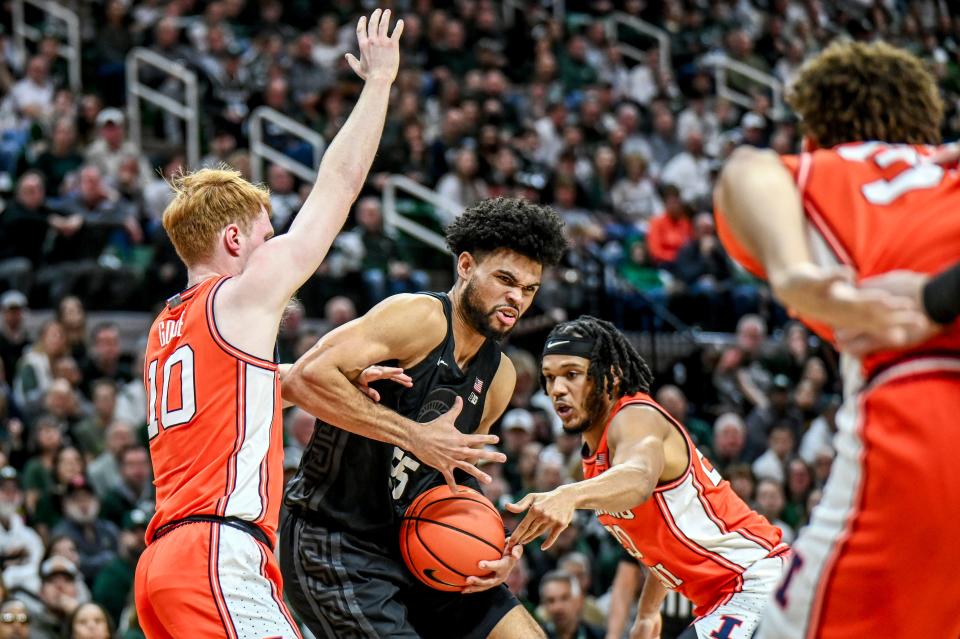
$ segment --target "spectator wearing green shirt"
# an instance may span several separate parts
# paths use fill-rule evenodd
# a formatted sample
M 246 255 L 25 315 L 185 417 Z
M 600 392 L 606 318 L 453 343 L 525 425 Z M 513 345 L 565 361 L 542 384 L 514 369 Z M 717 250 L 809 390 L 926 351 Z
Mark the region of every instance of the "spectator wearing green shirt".
M 118 554 L 100 570 L 94 580 L 92 594 L 94 600 L 105 608 L 112 619 L 121 619 L 125 608 L 132 602 L 134 580 L 137 561 L 146 547 L 145 532 L 150 517 L 143 510 L 135 509 L 127 512 L 123 517 L 122 528 L 119 538 Z

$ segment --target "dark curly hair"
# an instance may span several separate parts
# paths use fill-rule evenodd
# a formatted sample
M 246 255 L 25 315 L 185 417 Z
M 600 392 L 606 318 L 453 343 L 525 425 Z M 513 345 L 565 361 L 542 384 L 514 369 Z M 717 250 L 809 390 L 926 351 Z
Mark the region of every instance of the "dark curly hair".
M 545 266 L 552 266 L 558 263 L 566 247 L 566 241 L 563 234 L 563 222 L 552 209 L 515 198 L 496 198 L 484 200 L 467 209 L 446 230 L 446 243 L 455 256 L 467 251 L 480 257 L 484 254 L 501 249 L 512 250 Z
M 590 401 L 597 406 L 604 395 L 613 400 L 640 392 L 649 393 L 653 379 L 653 375 L 649 367 L 634 347 L 612 323 L 585 314 L 577 319 L 558 324 L 550 333 L 547 342 L 566 336 L 583 339 L 592 339 L 594 343 L 593 349 L 588 358 L 590 361 L 587 372 L 588 377 L 595 382 Z M 545 381 L 541 374 L 541 385 L 544 386 Z
M 875 140 L 890 143 L 919 144 L 937 144 L 941 141 L 940 128 L 944 107 L 934 78 L 923 62 L 907 51 L 880 41 L 867 44 L 860 42 L 836 42 L 803 66 L 785 98 L 801 119 L 802 128 L 820 147 L 827 148 L 843 143 Z

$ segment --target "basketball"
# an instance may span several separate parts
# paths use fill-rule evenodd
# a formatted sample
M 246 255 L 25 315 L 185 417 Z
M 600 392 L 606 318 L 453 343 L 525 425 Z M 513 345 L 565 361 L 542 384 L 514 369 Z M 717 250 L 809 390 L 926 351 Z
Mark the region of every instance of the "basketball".
M 478 562 L 496 560 L 502 557 L 505 545 L 505 533 L 502 520 L 497 510 L 487 498 L 475 490 L 460 485 L 461 492 L 453 493 L 447 485 L 441 485 L 424 492 L 409 507 L 403 517 L 400 532 L 400 547 L 403 558 L 409 570 L 423 583 L 437 590 L 457 592 L 465 588 L 467 577 L 490 574 L 478 569 Z

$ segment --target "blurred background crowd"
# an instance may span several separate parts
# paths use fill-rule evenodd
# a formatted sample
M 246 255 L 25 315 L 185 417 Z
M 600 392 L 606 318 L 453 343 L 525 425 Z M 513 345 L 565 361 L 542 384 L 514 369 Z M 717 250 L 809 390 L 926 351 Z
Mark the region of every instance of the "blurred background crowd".
M 788 84 L 803 60 L 835 38 L 885 39 L 921 55 L 939 78 L 947 108 L 943 137 L 954 140 L 960 127 L 960 12 L 947 0 L 664 0 L 491 1 L 398 0 L 391 5 L 405 20 L 401 65 L 379 154 L 353 215 L 324 265 L 302 290 L 280 329 L 281 359 L 290 362 L 323 335 L 392 293 L 449 287 L 450 257 L 388 226 L 392 208 L 427 228 L 442 229 L 450 214 L 420 198 L 382 199 L 389 176 L 406 176 L 460 208 L 487 197 L 517 196 L 552 205 L 566 220 L 570 247 L 561 265 L 545 274 L 542 292 L 506 347 L 519 375 L 514 398 L 497 431 L 508 458 L 487 493 L 497 505 L 580 478 L 578 438 L 564 435 L 538 384 L 541 342 L 554 323 L 586 312 L 611 320 L 631 335 L 656 372 L 655 394 L 746 501 L 782 528 L 788 541 L 803 524 L 830 470 L 838 394 L 836 353 L 789 319 L 763 286 L 732 263 L 717 240 L 712 213 L 711 188 L 725 157 L 740 143 L 794 153 L 800 143 L 797 123 L 772 86 Z M 172 192 L 165 180 L 188 165 L 183 124 L 165 112 L 145 106 L 141 113 L 142 141 L 131 137 L 125 60 L 139 46 L 192 69 L 199 79 L 201 166 L 229 165 L 251 176 L 251 111 L 265 105 L 332 140 L 362 86 L 342 58 L 354 46 L 356 18 L 374 4 L 349 0 L 64 0 L 58 3 L 80 16 L 81 86 L 71 88 L 63 25 L 25 2 L 25 20 L 39 29 L 23 48 L 14 36 L 14 0 L 2 0 L 0 23 L 0 602 L 0 637 L 139 636 L 131 599 L 133 572 L 153 503 L 141 373 L 144 334 L 158 305 L 185 285 L 185 273 L 159 222 Z M 553 548 L 544 553 L 531 546 L 509 584 L 555 637 L 604 637 L 610 599 L 634 588 L 619 548 L 588 512 L 583 514 Z M 311 185 L 280 164 L 266 165 L 276 232 L 288 227 Z M 269 123 L 263 139 L 288 158 L 309 165 L 317 148 Z M 294 409 L 287 416 L 287 465 L 294 469 L 312 431 L 312 417 Z M 175 101 L 185 98 L 182 83 L 144 66 L 136 80 Z M 689 617 L 689 606 L 670 598 L 664 615 L 680 624 Z M 730 71 L 718 82 L 716 60 L 731 60 L 759 73 Z M 632 18 L 660 30 L 664 47 Z

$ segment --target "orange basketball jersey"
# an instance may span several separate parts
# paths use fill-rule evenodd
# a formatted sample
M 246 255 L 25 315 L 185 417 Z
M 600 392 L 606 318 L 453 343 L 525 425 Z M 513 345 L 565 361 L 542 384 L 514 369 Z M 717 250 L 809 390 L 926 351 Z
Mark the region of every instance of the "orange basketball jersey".
M 146 532 L 148 544 L 157 529 L 167 523 L 192 515 L 214 515 L 239 518 L 257 523 L 274 543 L 282 490 L 282 408 L 277 364 L 248 355 L 227 343 L 216 328 L 213 310 L 214 295 L 228 277 L 210 278 L 171 298 L 150 329 L 144 364 L 144 380 L 148 405 L 148 428 L 156 488 L 157 510 Z
M 690 457 L 685 472 L 675 480 L 657 486 L 650 499 L 632 510 L 616 513 L 597 511 L 599 521 L 623 546 L 628 553 L 648 567 L 667 588 L 681 593 L 695 605 L 695 614 L 704 615 L 726 598 L 742 589 L 744 572 L 759 560 L 786 552 L 790 547 L 781 542 L 782 532 L 745 504 L 733 491 L 730 485 L 697 450 L 685 429 L 647 394 L 637 393 L 620 399 L 614 406 L 596 451 L 582 462 L 585 479 L 595 477 L 609 469 L 611 460 L 607 440 L 609 424 L 620 410 L 629 405 L 646 405 L 658 410 L 684 437 Z
M 844 264 L 852 267 L 861 279 L 899 269 L 933 274 L 953 264 L 960 255 L 960 171 L 939 166 L 925 159 L 935 148 L 867 142 L 842 145 L 796 156 L 783 156 L 782 161 L 794 176 L 802 197 L 809 244 L 815 261 L 821 265 Z M 908 355 L 960 350 L 960 323 L 955 323 L 938 336 L 908 352 L 883 352 L 868 357 L 863 363 L 862 375 L 867 379 L 881 368 Z M 758 277 L 765 277 L 762 266 L 733 237 L 719 207 L 716 212 L 718 232 L 730 255 Z M 823 338 L 833 339 L 829 328 L 809 323 Z

